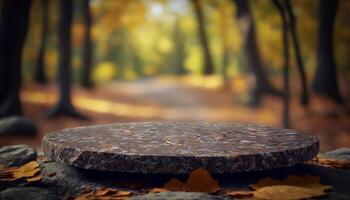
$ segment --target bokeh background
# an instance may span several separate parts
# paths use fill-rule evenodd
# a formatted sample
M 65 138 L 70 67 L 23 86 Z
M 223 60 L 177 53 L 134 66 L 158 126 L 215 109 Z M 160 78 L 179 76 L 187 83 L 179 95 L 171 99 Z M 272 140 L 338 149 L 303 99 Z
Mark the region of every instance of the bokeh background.
M 72 0 L 71 47 L 69 73 L 65 72 L 65 78 L 58 75 L 60 55 L 58 50 L 60 45 L 60 18 L 68 9 L 62 9 L 63 3 L 57 0 L 32 0 L 28 16 L 28 26 L 21 55 L 20 75 L 22 80 L 19 93 L 22 112 L 2 115 L 2 120 L 19 114 L 36 125 L 36 135 L 31 137 L 21 133 L 22 129 L 14 127 L 16 134 L 1 134 L 0 145 L 4 145 L 25 143 L 39 149 L 42 136 L 48 132 L 70 127 L 130 121 L 200 121 L 239 122 L 263 124 L 275 127 L 288 127 L 319 136 L 321 143 L 321 152 L 350 145 L 350 109 L 349 105 L 350 55 L 350 1 L 344 0 L 335 1 L 334 23 L 330 20 L 330 27 L 335 29 L 328 39 L 321 32 L 320 23 L 332 18 L 332 13 L 322 13 L 322 8 L 334 6 L 333 1 L 305 0 L 294 0 L 289 2 L 296 20 L 295 29 L 300 49 L 300 56 L 306 76 L 309 99 L 307 106 L 300 101 L 302 90 L 298 64 L 291 34 L 292 28 L 289 22 L 288 37 L 288 47 L 284 46 L 283 37 L 284 30 L 280 11 L 276 5 L 277 1 L 287 13 L 286 1 L 253 0 L 244 2 L 236 0 Z M 70 97 L 76 115 L 70 115 L 65 112 L 51 113 L 60 98 L 59 90 L 61 79 L 70 79 Z M 318 79 L 332 86 L 331 80 L 337 82 L 336 89 L 332 87 L 325 92 L 314 86 L 317 68 L 322 64 L 336 70 L 336 80 L 331 73 L 324 72 Z M 285 84 L 285 47 L 289 49 L 289 92 Z M 322 53 L 320 43 L 327 42 L 329 38 L 333 39 L 330 49 Z M 263 87 L 258 77 L 262 74 L 267 80 L 269 89 Z M 1 5 L 2 26 L 6 15 L 6 6 Z M 254 43 L 253 50 L 247 50 L 247 44 Z M 263 72 L 255 72 L 253 67 L 259 67 Z M 335 64 L 330 64 L 326 61 L 334 58 Z M 3 100 L 7 98 L 3 94 L 0 98 Z M 253 52 L 259 55 L 246 55 Z M 2 27 L 1 32 L 7 31 Z

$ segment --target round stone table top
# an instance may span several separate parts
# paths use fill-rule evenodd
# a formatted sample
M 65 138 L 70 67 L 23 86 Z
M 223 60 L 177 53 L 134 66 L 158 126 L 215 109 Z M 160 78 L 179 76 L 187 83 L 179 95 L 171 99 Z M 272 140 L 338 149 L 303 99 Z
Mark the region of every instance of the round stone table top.
M 43 148 L 45 156 L 57 162 L 69 164 L 79 168 L 109 171 L 140 173 L 171 173 L 175 174 L 188 173 L 197 168 L 205 168 L 212 173 L 225 173 L 263 170 L 294 165 L 311 159 L 319 152 L 319 141 L 315 136 L 304 134 L 294 130 L 273 128 L 255 125 L 234 123 L 184 122 L 135 122 L 131 123 L 119 123 L 66 129 L 50 133 L 43 137 Z

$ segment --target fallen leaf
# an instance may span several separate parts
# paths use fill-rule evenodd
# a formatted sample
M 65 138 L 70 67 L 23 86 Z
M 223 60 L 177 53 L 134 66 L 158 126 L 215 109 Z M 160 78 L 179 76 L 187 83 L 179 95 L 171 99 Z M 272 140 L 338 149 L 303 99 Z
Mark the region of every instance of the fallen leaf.
M 164 188 L 154 188 L 150 190 L 147 191 L 149 192 L 154 193 L 167 192 L 171 191 Z
M 305 199 L 313 197 L 317 197 L 327 195 L 323 191 L 310 189 L 310 188 L 301 187 L 297 186 L 285 185 L 277 185 L 273 186 L 270 186 L 259 189 L 258 190 L 254 192 L 254 199 L 265 200 L 294 200 Z
M 226 191 L 225 194 L 231 197 L 236 198 L 242 199 L 242 198 L 244 199 L 253 197 L 254 191 L 247 191 L 243 190 L 241 191 Z
M 192 171 L 188 180 L 185 185 L 185 190 L 191 192 L 201 192 L 214 193 L 218 191 L 220 189 L 218 181 L 217 181 L 213 179 L 208 171 L 200 168 L 201 169 L 199 169 Z
M 323 166 L 324 167 L 330 167 L 344 169 L 350 169 L 350 160 L 336 160 L 332 159 L 324 158 L 318 156 L 316 157 L 310 161 L 306 162 L 307 164 Z
M 282 181 L 273 179 L 269 177 L 259 181 L 255 184 L 249 185 L 256 190 L 258 190 L 254 192 L 254 198 L 261 199 L 303 199 L 313 197 L 321 196 L 325 195 L 324 190 L 330 189 L 332 187 L 327 185 L 323 185 L 319 183 L 320 179 L 321 178 L 314 176 L 307 175 L 302 177 L 298 176 L 290 176 L 283 180 Z
M 294 176 L 289 176 L 284 180 L 281 181 L 279 180 L 272 179 L 269 177 L 262 180 L 258 181 L 258 183 L 250 185 L 250 186 L 256 190 L 260 189 L 264 187 L 278 185 L 287 185 L 298 186 L 323 191 L 332 187 L 327 185 L 322 185 L 319 183 L 320 179 L 320 177 L 307 175 L 302 177 L 293 175 Z
M 185 190 L 185 186 L 186 184 L 177 179 L 171 179 L 169 182 L 165 183 L 166 184 L 162 187 L 165 189 L 169 191 L 183 191 Z
M 172 179 L 163 186 L 164 189 L 171 191 L 177 191 L 196 192 L 216 193 L 219 189 L 219 182 L 213 179 L 208 171 L 200 168 L 193 171 L 191 173 L 186 183 L 184 183 L 177 179 Z
M 40 180 L 44 177 L 41 175 L 39 175 L 34 177 L 28 178 L 25 180 L 28 182 L 35 182 Z
M 12 181 L 24 178 L 28 178 L 26 180 L 36 175 L 41 169 L 39 166 L 39 163 L 36 161 L 32 161 L 20 167 L 13 167 L 5 168 L 4 170 L 0 171 L 0 181 Z
M 130 191 L 125 191 L 109 188 L 100 188 L 100 189 L 88 191 L 85 191 L 74 199 L 77 200 L 102 200 L 106 199 L 111 200 L 125 200 L 129 198 L 132 194 Z

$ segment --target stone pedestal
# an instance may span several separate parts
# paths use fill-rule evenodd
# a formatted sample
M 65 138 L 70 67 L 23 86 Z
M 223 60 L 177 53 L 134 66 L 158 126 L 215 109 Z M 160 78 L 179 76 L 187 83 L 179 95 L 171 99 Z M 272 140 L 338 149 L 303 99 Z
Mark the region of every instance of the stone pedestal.
M 153 174 L 154 173 L 166 173 L 177 174 L 188 173 L 197 168 L 204 168 L 213 173 L 225 173 L 255 171 L 267 170 L 282 167 L 290 166 L 310 160 L 319 152 L 319 140 L 314 136 L 301 133 L 294 130 L 273 128 L 262 126 L 243 124 L 195 122 L 143 122 L 141 123 L 122 123 L 66 129 L 47 134 L 43 139 L 43 148 L 45 156 L 57 162 L 75 166 L 79 168 L 108 171 Z

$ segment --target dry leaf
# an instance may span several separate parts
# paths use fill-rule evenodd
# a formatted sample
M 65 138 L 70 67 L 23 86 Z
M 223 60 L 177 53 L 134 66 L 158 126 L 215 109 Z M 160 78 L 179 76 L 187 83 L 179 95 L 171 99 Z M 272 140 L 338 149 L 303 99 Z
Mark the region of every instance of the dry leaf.
M 6 168 L 2 171 L 0 173 L 0 181 L 12 181 L 17 180 L 23 178 L 28 178 L 25 180 L 32 180 L 29 178 L 33 177 L 34 179 L 33 180 L 39 179 L 37 178 L 39 177 L 34 178 L 33 175 L 34 176 L 42 169 L 39 167 L 39 163 L 36 161 L 32 161 L 20 167 L 14 167 Z
M 184 183 L 177 179 L 172 179 L 164 185 L 163 188 L 169 191 L 184 191 L 185 189 L 185 183 Z
M 315 176 L 306 175 L 302 177 L 298 176 L 290 176 L 286 178 L 286 179 L 282 181 L 269 178 L 269 177 L 259 181 L 258 183 L 250 185 L 253 189 L 257 190 L 254 194 L 254 198 L 261 199 L 303 199 L 313 197 L 321 196 L 325 195 L 324 190 L 332 188 L 330 187 L 332 186 L 324 185 L 319 184 L 320 178 Z
M 84 193 L 76 197 L 75 200 L 106 200 L 104 199 L 113 200 L 125 200 L 129 198 L 132 194 L 130 191 L 124 191 L 108 188 L 101 188 L 96 190 L 84 192 Z
M 296 186 L 286 185 L 277 185 L 273 186 L 270 186 L 262 188 L 254 192 L 254 199 L 265 200 L 294 200 L 305 199 L 313 197 L 317 197 L 326 195 L 323 191 L 317 190 L 311 189 L 313 188 L 308 188 Z
M 25 180 L 28 182 L 33 182 L 41 180 L 43 177 L 42 175 L 39 175 L 34 177 L 28 178 Z
M 220 188 L 219 187 L 219 183 L 212 178 L 209 172 L 204 169 L 197 169 L 193 171 L 192 171 L 186 183 L 184 183 L 177 179 L 172 179 L 163 186 L 164 189 L 172 191 L 177 191 L 196 192 L 200 192 L 213 193 L 217 192 Z
M 254 191 L 247 191 L 244 190 L 240 191 L 229 191 L 225 192 L 225 194 L 231 197 L 236 198 L 244 198 L 244 199 L 253 197 L 253 195 Z
M 147 191 L 149 192 L 154 193 L 167 192 L 171 191 L 164 188 L 154 188 L 150 190 Z
M 191 172 L 190 176 L 185 185 L 185 190 L 191 192 L 203 192 L 212 193 L 216 192 L 220 189 L 218 181 L 217 181 L 213 179 L 208 171 L 204 169 L 198 169 Z
M 292 175 L 294 176 L 289 176 L 284 180 L 283 181 L 272 179 L 269 177 L 262 180 L 258 181 L 258 183 L 250 185 L 250 186 L 256 190 L 260 189 L 264 187 L 278 185 L 287 185 L 298 186 L 323 191 L 332 187 L 327 185 L 322 185 L 319 183 L 320 179 L 320 177 L 307 175 L 302 177 Z
M 323 158 L 318 156 L 316 157 L 310 161 L 306 162 L 308 164 L 317 165 L 325 167 L 330 167 L 344 169 L 350 169 L 350 160 L 338 160 Z

